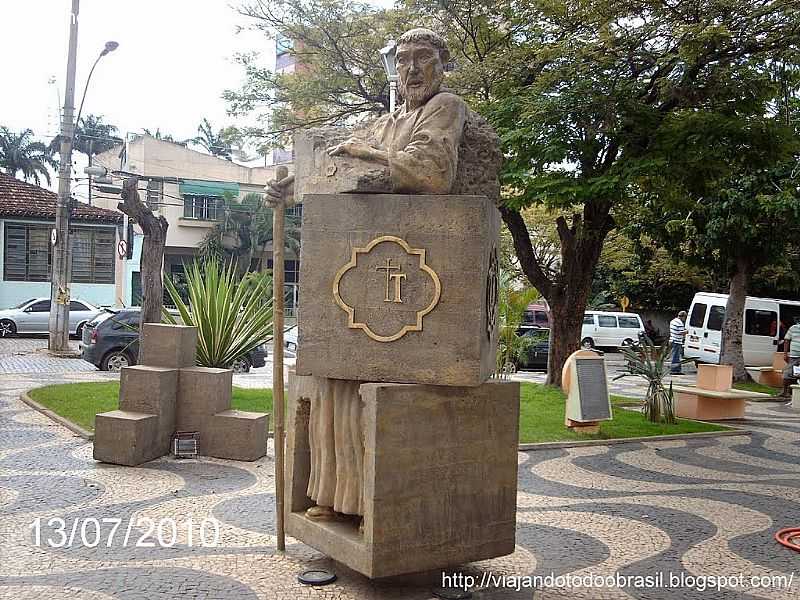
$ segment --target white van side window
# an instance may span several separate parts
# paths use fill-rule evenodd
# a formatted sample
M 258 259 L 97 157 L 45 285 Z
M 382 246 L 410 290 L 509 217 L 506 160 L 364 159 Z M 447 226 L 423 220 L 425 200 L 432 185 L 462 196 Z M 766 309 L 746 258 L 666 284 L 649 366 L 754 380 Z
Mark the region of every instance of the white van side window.
M 705 318 L 707 309 L 707 305 L 703 303 L 695 303 L 692 309 L 691 316 L 690 315 L 689 325 L 693 327 L 702 328 L 704 323 Z
M 598 319 L 598 323 L 600 327 L 613 328 L 617 328 L 617 319 L 615 316 L 603 315 L 597 315 Z
M 745 334 L 759 336 L 776 337 L 778 330 L 778 316 L 776 312 L 767 310 L 747 309 L 745 312 Z
M 724 320 L 725 319 L 726 307 L 718 305 L 712 305 L 709 313 L 707 329 L 717 331 L 721 331 Z
M 637 317 L 629 316 L 618 316 L 619 328 L 632 328 L 636 329 L 640 328 L 640 322 Z
M 594 325 L 594 316 L 592 315 L 584 315 L 583 322 L 584 325 Z

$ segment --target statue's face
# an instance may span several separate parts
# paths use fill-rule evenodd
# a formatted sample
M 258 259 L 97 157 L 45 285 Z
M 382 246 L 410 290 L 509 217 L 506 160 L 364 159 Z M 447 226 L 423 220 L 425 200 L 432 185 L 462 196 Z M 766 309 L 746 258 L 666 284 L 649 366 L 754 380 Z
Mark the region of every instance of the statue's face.
M 418 43 L 403 43 L 397 48 L 396 62 L 399 78 L 399 90 L 401 95 L 414 106 L 418 106 L 426 102 L 439 91 L 444 72 L 439 50 L 430 44 L 422 42 Z

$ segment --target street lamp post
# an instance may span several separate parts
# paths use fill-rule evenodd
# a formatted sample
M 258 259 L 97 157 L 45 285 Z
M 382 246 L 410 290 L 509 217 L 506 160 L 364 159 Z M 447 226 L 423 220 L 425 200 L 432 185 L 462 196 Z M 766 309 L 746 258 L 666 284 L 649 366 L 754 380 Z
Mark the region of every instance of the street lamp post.
M 49 335 L 48 349 L 52 352 L 69 352 L 69 310 L 72 252 L 70 234 L 70 185 L 71 159 L 74 131 L 77 121 L 73 122 L 74 101 L 79 5 L 80 0 L 72 0 L 72 9 L 70 19 L 70 33 L 65 96 L 61 127 L 59 181 L 55 226 L 51 235 L 51 242 L 53 247 L 51 295 L 51 306 L 48 325 Z M 117 42 L 107 42 L 94 64 L 87 79 L 78 114 L 79 119 L 91 75 L 98 60 L 118 47 Z
M 396 44 L 395 40 L 389 40 L 386 46 L 380 50 L 383 65 L 389 82 L 390 90 L 390 113 L 395 112 L 396 102 L 398 75 L 396 65 Z

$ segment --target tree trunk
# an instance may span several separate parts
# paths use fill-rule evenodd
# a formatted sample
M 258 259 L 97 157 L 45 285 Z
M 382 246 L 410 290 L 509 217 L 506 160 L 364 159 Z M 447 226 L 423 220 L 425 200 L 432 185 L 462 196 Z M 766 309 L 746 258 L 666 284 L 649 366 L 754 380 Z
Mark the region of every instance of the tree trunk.
M 118 204 L 118 209 L 126 214 L 140 226 L 144 234 L 140 265 L 142 293 L 141 323 L 160 323 L 163 303 L 163 286 L 162 277 L 164 252 L 168 223 L 163 216 L 155 217 L 151 209 L 142 202 L 137 190 L 138 182 L 138 177 L 131 177 L 123 181 L 122 202 Z M 140 346 L 139 363 L 142 359 Z
M 743 321 L 746 298 L 751 276 L 754 270 L 752 260 L 741 256 L 736 262 L 735 271 L 730 281 L 729 296 L 721 335 L 722 341 L 720 363 L 733 366 L 733 376 L 734 382 L 747 382 L 750 378 L 745 368 L 742 345 Z
M 520 213 L 506 207 L 499 207 L 504 221 L 510 230 L 521 267 L 531 283 L 545 298 L 550 306 L 551 328 L 547 384 L 561 386 L 561 370 L 568 356 L 579 348 L 581 328 L 591 286 L 592 277 L 601 253 L 605 238 L 614 225 L 610 212 L 612 204 L 607 201 L 595 201 L 584 206 L 583 214 L 573 214 L 571 226 L 562 216 L 555 219 L 561 245 L 561 259 L 560 270 L 552 279 L 544 272 L 533 250 L 528 230 Z

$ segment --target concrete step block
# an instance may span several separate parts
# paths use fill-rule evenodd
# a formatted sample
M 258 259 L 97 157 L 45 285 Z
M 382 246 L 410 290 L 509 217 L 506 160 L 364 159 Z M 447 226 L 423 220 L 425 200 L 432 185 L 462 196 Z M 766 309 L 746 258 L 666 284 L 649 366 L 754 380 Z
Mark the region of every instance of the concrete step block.
M 206 431 L 214 415 L 231 408 L 232 380 L 232 371 L 228 369 L 210 368 L 193 366 L 180 369 L 178 380 L 177 401 L 176 429 L 180 431 Z M 201 451 L 204 444 L 201 438 Z
M 95 460 L 108 463 L 129 466 L 137 466 L 166 454 L 169 450 L 169 439 L 165 440 L 159 433 L 159 419 L 156 415 L 130 411 L 116 410 L 96 415 L 93 456 Z
M 149 323 L 145 323 L 141 330 L 140 340 L 142 355 L 142 364 L 150 366 L 169 368 L 179 368 L 195 366 L 196 362 L 197 328 L 190 326 Z
M 201 432 L 201 439 L 206 438 L 206 454 L 213 457 L 234 460 L 251 461 L 256 460 L 266 455 L 267 449 L 267 433 L 269 422 L 269 414 L 232 410 L 226 410 L 213 416 L 205 430 Z
M 725 391 L 732 388 L 733 374 L 733 367 L 729 365 L 715 365 L 703 364 L 698 366 L 697 371 L 697 387 L 703 389 L 718 391 Z

